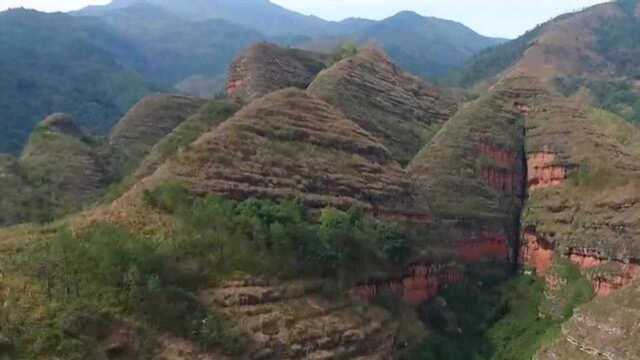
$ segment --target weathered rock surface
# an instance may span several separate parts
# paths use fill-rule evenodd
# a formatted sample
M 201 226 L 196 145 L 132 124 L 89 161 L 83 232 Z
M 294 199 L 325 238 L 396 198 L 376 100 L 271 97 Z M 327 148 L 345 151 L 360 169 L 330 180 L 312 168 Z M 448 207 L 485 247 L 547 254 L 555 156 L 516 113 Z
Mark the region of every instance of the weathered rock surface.
M 242 102 L 248 103 L 272 92 L 290 87 L 306 89 L 320 71 L 325 68 L 325 55 L 297 49 L 285 49 L 272 44 L 260 43 L 252 46 L 236 59 L 231 66 L 226 89 L 228 95 Z
M 640 358 L 640 347 L 637 341 L 638 337 L 638 324 L 640 320 L 640 290 L 639 283 L 635 282 L 631 286 L 614 293 L 609 297 L 598 298 L 592 302 L 581 307 L 569 321 L 563 325 L 561 338 L 554 344 L 543 350 L 535 357 L 539 360 L 580 360 L 584 359 L 605 360 L 627 360 Z
M 579 254 L 586 253 L 600 261 L 614 260 L 623 262 L 640 258 L 640 244 L 636 241 L 640 233 L 640 164 L 640 130 L 609 113 L 552 101 L 534 111 L 527 119 L 527 146 L 529 174 L 529 198 L 523 216 L 523 228 L 531 230 L 542 241 L 552 246 L 558 253 L 574 259 L 579 264 L 588 264 L 589 260 L 578 260 Z
M 109 143 L 113 149 L 116 172 L 122 175 L 129 170 L 133 170 L 152 148 L 157 143 L 183 122 L 198 111 L 207 101 L 203 99 L 174 95 L 156 95 L 146 97 L 136 104 L 118 123 L 113 129 L 109 139 Z
M 421 79 L 405 72 L 392 63 L 385 53 L 375 48 L 367 48 L 359 51 L 358 55 L 345 59 L 319 74 L 309 87 L 309 92 L 323 99 L 340 110 L 350 119 L 379 139 L 389 150 L 394 158 L 404 164 L 408 163 L 419 151 L 433 137 L 443 124 L 447 120 L 455 113 L 457 106 L 455 99 L 440 89 L 428 84 Z
M 218 309 L 231 318 L 236 320 L 240 330 L 248 335 L 252 345 L 248 356 L 253 359 L 335 359 L 340 358 L 385 359 L 391 358 L 395 344 L 395 336 L 398 326 L 397 322 L 385 311 L 379 308 L 371 307 L 358 311 L 348 302 L 328 301 L 317 293 L 322 287 L 322 283 L 310 281 L 279 284 L 271 284 L 267 282 L 237 281 L 201 293 L 199 297 L 202 302 Z

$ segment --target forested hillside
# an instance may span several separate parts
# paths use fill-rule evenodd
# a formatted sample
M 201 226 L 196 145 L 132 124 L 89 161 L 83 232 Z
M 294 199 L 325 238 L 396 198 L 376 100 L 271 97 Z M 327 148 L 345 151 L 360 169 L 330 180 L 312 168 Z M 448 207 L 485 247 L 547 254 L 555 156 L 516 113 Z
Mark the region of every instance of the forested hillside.
M 0 152 L 19 152 L 36 123 L 49 114 L 56 112 L 65 112 L 73 114 L 81 126 L 94 131 L 105 131 L 140 98 L 152 89 L 141 75 L 119 63 L 117 54 L 126 54 L 131 59 L 139 56 L 138 50 L 129 42 L 115 34 L 112 30 L 88 18 L 78 18 L 63 14 L 47 14 L 26 10 L 18 9 L 0 13 L 0 98 Z

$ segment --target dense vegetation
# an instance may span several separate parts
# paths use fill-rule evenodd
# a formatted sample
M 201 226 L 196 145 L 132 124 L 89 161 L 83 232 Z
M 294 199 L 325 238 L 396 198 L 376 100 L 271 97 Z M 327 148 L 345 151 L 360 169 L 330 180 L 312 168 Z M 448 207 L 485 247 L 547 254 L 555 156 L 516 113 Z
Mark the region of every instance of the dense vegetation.
M 504 42 L 504 40 L 485 37 L 480 35 L 463 25 L 456 22 L 429 17 L 424 17 L 409 11 L 405 11 L 372 25 L 357 33 L 357 37 L 361 43 L 375 43 L 382 47 L 396 63 L 405 70 L 417 75 L 425 77 L 443 76 L 452 70 L 461 68 L 465 61 L 482 50 Z
M 569 285 L 558 295 L 567 300 L 563 305 L 564 313 L 560 319 L 549 315 L 543 316 L 546 303 L 544 282 L 534 277 L 523 275 L 513 278 L 507 278 L 502 274 L 480 269 L 469 272 L 467 281 L 447 288 L 433 301 L 422 308 L 423 319 L 430 325 L 433 333 L 410 358 L 418 360 L 468 360 L 527 360 L 532 359 L 537 350 L 557 337 L 562 323 L 572 316 L 574 308 L 590 299 L 591 289 L 588 281 L 586 289 L 578 271 L 569 265 L 564 265 L 561 275 L 572 275 L 566 278 Z
M 29 358 L 44 355 L 60 354 L 66 359 L 91 359 L 114 327 L 128 326 L 136 328 L 136 351 L 146 355 L 153 347 L 150 334 L 167 332 L 196 341 L 204 348 L 214 348 L 236 356 L 244 347 L 243 341 L 230 322 L 214 310 L 201 305 L 196 298 L 197 291 L 242 274 L 271 275 L 282 278 L 295 277 L 324 277 L 333 291 L 352 286 L 356 274 L 366 269 L 380 268 L 381 264 L 401 264 L 408 255 L 408 241 L 395 226 L 371 221 L 355 210 L 345 212 L 333 209 L 324 209 L 318 219 L 294 201 L 278 203 L 256 200 L 237 202 L 213 197 L 195 198 L 180 185 L 166 185 L 144 196 L 149 204 L 175 216 L 179 222 L 172 236 L 166 239 L 139 236 L 106 224 L 99 224 L 76 236 L 65 228 L 53 229 L 55 235 L 49 240 L 37 242 L 19 256 L 11 259 L 3 258 L 1 267 L 38 280 L 37 287 L 28 289 L 30 301 L 26 302 L 15 294 L 9 297 L 0 319 L 0 332 L 14 341 L 20 355 Z M 46 323 L 34 318 L 34 305 L 46 317 Z
M 13 10 L 0 13 L 0 68 L 0 109 L 0 152 L 18 153 L 35 124 L 49 114 L 56 112 L 72 113 L 82 126 L 97 131 L 106 130 L 150 89 L 139 75 L 121 66 L 116 60 L 114 52 L 123 52 L 135 58 L 135 52 L 126 41 L 113 34 L 110 30 L 90 19 L 76 18 L 61 14 L 47 14 L 24 10 Z
M 582 77 L 560 77 L 555 80 L 555 84 L 558 89 L 563 95 L 568 96 L 576 94 L 580 89 L 585 88 L 588 90 L 594 101 L 594 105 L 616 114 L 624 118 L 633 123 L 640 125 L 640 97 L 637 91 L 627 81 L 605 80 L 595 80 Z
M 480 81 L 493 78 L 520 60 L 526 50 L 531 46 L 533 41 L 539 36 L 542 31 L 544 25 L 540 25 L 516 39 L 481 51 L 476 55 L 469 59 L 461 70 L 451 72 L 446 78 L 442 80 L 445 83 L 465 87 L 473 85 Z
M 159 7 L 144 2 L 130 7 L 102 13 L 99 18 L 114 28 L 119 35 L 129 40 L 142 55 L 142 60 L 131 61 L 126 57 L 121 58 L 149 81 L 169 89 L 190 78 L 197 77 L 212 82 L 210 95 L 223 89 L 226 71 L 236 55 L 251 44 L 260 41 L 265 41 L 267 37 L 254 30 L 221 20 L 209 20 L 197 22 L 187 21 Z

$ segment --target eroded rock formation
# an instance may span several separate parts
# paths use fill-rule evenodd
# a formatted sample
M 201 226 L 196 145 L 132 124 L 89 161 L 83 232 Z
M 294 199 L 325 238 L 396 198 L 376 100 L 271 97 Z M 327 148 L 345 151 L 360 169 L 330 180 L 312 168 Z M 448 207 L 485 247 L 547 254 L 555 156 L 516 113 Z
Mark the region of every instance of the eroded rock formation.
M 542 188 L 561 185 L 563 184 L 568 174 L 567 167 L 564 165 L 553 163 L 556 158 L 556 154 L 549 152 L 540 152 L 527 155 L 528 175 L 528 186 L 529 190 L 534 190 L 538 188 Z
M 322 286 L 321 282 L 301 282 L 277 284 L 249 279 L 227 283 L 219 288 L 203 291 L 199 297 L 203 303 L 214 307 L 236 321 L 240 330 L 248 336 L 251 344 L 247 351 L 251 358 L 288 359 L 319 359 L 340 358 L 387 359 L 392 356 L 398 324 L 387 312 L 379 308 L 371 307 L 359 313 L 355 312 L 349 302 L 336 303 L 327 300 L 318 294 Z
M 552 265 L 554 256 L 554 245 L 545 240 L 543 237 L 536 233 L 535 229 L 530 228 L 525 230 L 521 241 L 519 259 L 521 265 L 537 270 L 536 273 L 540 275 L 545 275 Z
M 365 302 L 370 302 L 379 296 L 392 296 L 403 300 L 412 305 L 418 305 L 435 297 L 442 288 L 448 285 L 458 283 L 464 279 L 464 273 L 462 268 L 454 263 L 445 265 L 428 263 L 416 263 L 409 266 L 405 274 L 396 279 L 372 280 L 364 282 L 351 291 L 352 295 Z

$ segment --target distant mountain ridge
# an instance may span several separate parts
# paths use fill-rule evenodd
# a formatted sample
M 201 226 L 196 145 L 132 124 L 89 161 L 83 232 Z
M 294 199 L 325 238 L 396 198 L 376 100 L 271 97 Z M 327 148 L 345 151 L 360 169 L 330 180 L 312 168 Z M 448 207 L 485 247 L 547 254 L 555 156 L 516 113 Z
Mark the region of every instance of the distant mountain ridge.
M 350 18 L 340 21 L 327 21 L 314 16 L 307 16 L 284 8 L 265 0 L 202 0 L 192 1 L 187 5 L 177 0 L 115 0 L 111 4 L 103 6 L 91 6 L 74 13 L 78 15 L 91 15 L 106 18 L 112 17 L 115 12 L 130 12 L 138 6 L 156 6 L 163 9 L 168 13 L 185 21 L 222 20 L 256 30 L 272 41 L 285 45 L 299 46 L 305 49 L 330 51 L 345 41 L 357 42 L 362 45 L 375 42 L 405 69 L 424 77 L 440 76 L 454 69 L 460 68 L 470 57 L 484 49 L 503 43 L 506 39 L 485 37 L 458 22 L 423 16 L 411 11 L 404 11 L 385 19 L 378 21 L 359 18 Z

